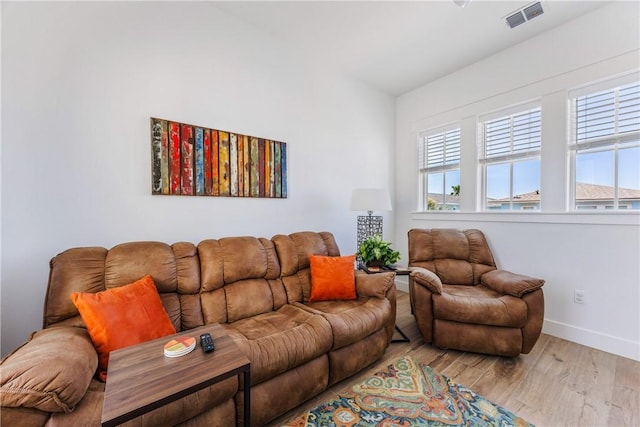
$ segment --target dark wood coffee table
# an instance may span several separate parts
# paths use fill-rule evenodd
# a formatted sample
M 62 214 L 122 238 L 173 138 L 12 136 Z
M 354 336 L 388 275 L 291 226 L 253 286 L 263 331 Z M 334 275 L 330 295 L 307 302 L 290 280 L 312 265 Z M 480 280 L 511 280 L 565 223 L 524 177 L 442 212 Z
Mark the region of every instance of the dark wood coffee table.
M 219 324 L 212 324 L 186 331 L 170 336 L 114 351 L 110 353 L 106 387 L 104 397 L 102 417 L 102 426 L 115 426 L 235 375 L 244 374 L 244 424 L 250 425 L 250 362 Z M 164 346 L 173 336 L 193 336 L 197 342 L 196 348 L 189 354 L 176 358 L 164 357 Z M 211 353 L 204 353 L 199 342 L 199 335 L 208 331 L 214 339 L 215 351 Z

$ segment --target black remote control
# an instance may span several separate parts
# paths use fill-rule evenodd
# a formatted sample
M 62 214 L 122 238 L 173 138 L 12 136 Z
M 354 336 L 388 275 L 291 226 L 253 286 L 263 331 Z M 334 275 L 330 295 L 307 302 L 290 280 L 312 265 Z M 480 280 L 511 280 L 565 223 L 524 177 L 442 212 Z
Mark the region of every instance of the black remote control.
M 207 353 L 214 351 L 215 346 L 212 338 L 210 334 L 209 333 L 205 333 L 201 335 L 200 336 L 201 345 L 202 347 L 204 352 Z

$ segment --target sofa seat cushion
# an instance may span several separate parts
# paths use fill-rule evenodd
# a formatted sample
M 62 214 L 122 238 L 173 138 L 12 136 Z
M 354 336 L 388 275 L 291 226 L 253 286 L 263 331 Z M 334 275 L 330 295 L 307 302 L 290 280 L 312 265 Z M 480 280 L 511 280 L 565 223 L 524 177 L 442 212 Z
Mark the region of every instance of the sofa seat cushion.
M 358 300 L 338 301 L 329 301 L 311 302 L 304 305 L 299 303 L 295 304 L 317 314 L 324 316 L 331 325 L 333 336 L 333 350 L 347 346 L 363 339 L 384 327 L 388 322 L 393 311 L 389 300 L 385 298 L 359 298 Z
M 330 323 L 322 316 L 288 304 L 275 311 L 265 313 L 224 325 L 230 336 L 251 361 L 251 384 L 258 384 L 277 375 L 301 365 L 329 351 L 332 345 L 332 335 Z
M 441 295 L 433 294 L 433 314 L 436 319 L 450 320 L 463 323 L 520 328 L 524 326 L 527 319 L 527 307 L 525 302 L 518 298 L 508 295 L 503 295 L 482 285 L 473 286 L 459 285 L 443 285 L 443 291 Z

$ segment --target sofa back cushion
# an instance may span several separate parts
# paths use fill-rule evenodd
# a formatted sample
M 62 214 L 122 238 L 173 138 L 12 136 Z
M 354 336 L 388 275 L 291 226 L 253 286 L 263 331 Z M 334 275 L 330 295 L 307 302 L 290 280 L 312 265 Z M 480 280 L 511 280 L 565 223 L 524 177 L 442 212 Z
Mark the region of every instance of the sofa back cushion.
M 284 303 L 284 290 L 279 279 L 280 267 L 273 243 L 268 239 L 245 236 L 205 240 L 198 245 L 202 282 L 202 307 L 205 323 L 217 322 L 222 323 L 232 322 L 273 310 Z
M 183 242 L 170 245 L 159 242 L 132 242 L 120 244 L 110 249 L 98 247 L 74 248 L 66 250 L 52 259 L 43 320 L 44 327 L 59 325 L 83 326 L 82 320 L 69 295 L 74 292 L 97 292 L 128 284 L 148 274 L 153 278 L 165 309 L 177 331 L 194 328 L 207 323 L 227 323 L 279 308 L 288 302 L 309 300 L 311 287 L 309 254 L 339 257 L 340 253 L 332 233 L 300 232 L 285 236 L 276 236 L 272 239 L 249 237 L 234 237 L 204 240 L 197 247 L 190 243 Z
M 311 279 L 309 255 L 332 256 L 340 256 L 340 252 L 333 235 L 328 232 L 317 232 L 305 231 L 286 235 L 277 235 L 272 238 L 280 262 L 282 282 L 286 291 L 286 295 L 288 303 L 297 302 L 307 302 L 311 294 Z
M 148 274 L 153 278 L 165 309 L 177 331 L 204 325 L 200 305 L 200 273 L 197 250 L 193 244 L 184 242 L 171 245 L 159 242 L 131 242 L 118 245 L 109 250 L 102 248 L 76 248 L 70 249 L 54 257 L 50 263 L 50 274 L 46 299 L 43 326 L 48 327 L 56 324 L 83 325 L 81 318 L 70 297 L 72 292 L 89 292 L 94 293 L 131 283 Z
M 104 269 L 106 256 L 108 252 L 107 248 L 97 247 L 70 248 L 50 260 L 50 269 L 47 292 L 45 298 L 43 326 L 48 327 L 60 323 L 65 323 L 75 326 L 82 326 L 83 324 L 78 311 L 69 296 L 74 292 L 91 292 L 95 293 L 105 289 Z
M 409 260 L 409 266 L 422 267 L 432 271 L 438 275 L 443 283 L 459 285 L 476 285 L 480 283 L 480 276 L 484 273 L 495 269 L 496 265 L 492 254 L 484 235 L 480 230 L 472 229 L 465 230 L 449 229 L 413 229 L 408 232 Z

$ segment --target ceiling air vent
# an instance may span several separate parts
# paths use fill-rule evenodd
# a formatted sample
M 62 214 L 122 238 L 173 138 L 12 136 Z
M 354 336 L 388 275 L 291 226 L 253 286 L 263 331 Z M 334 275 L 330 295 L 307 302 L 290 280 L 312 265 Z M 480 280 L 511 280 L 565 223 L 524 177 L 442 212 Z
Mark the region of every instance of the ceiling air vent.
M 505 18 L 508 26 L 511 28 L 515 28 L 515 27 L 536 17 L 544 13 L 542 6 L 540 2 L 535 2 L 509 15 Z
M 529 6 L 524 9 L 524 13 L 528 21 L 529 20 L 530 20 L 544 13 L 543 12 L 542 6 L 540 2 L 537 2 Z
M 506 20 L 510 28 L 513 28 L 525 22 L 526 22 L 526 20 L 521 10 L 507 17 Z

